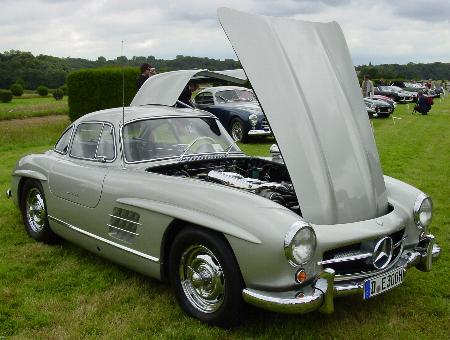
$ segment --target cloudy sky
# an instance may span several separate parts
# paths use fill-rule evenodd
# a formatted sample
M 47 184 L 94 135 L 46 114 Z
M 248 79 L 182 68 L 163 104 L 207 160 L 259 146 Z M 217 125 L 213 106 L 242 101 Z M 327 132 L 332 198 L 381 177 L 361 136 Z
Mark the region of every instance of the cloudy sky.
M 158 58 L 172 59 L 178 54 L 219 58 L 236 58 L 232 49 L 217 20 L 216 9 L 221 5 L 257 14 L 289 17 L 314 21 L 337 21 L 342 27 L 352 54 L 355 65 L 371 62 L 376 64 L 384 63 L 430 62 L 435 61 L 450 62 L 450 1 L 446 0 L 285 0 L 125 0 L 1 0 L 2 14 L 0 18 L 0 51 L 15 50 L 30 51 L 34 54 L 46 54 L 63 57 L 78 57 L 96 60 L 99 55 L 111 59 L 121 54 L 121 40 L 125 41 L 124 54 L 128 57 L 153 55 Z

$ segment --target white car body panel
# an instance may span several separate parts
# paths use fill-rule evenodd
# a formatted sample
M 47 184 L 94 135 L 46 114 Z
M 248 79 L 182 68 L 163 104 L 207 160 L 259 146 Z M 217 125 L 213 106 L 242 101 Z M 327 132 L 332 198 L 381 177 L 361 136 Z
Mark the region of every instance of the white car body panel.
M 388 206 L 386 189 L 377 150 L 353 65 L 342 31 L 337 23 L 314 23 L 281 18 L 267 17 L 248 14 L 221 7 L 218 11 L 219 19 L 250 81 L 273 131 L 294 185 L 304 218 L 315 224 L 336 224 L 366 220 L 385 214 Z
M 157 105 L 171 106 L 175 105 L 181 93 L 190 80 L 194 78 L 208 78 L 219 79 L 241 84 L 245 83 L 247 80 L 243 71 L 238 69 L 239 70 L 231 70 L 214 72 L 206 70 L 184 70 L 161 73 L 150 77 L 141 87 L 131 102 L 130 106 Z

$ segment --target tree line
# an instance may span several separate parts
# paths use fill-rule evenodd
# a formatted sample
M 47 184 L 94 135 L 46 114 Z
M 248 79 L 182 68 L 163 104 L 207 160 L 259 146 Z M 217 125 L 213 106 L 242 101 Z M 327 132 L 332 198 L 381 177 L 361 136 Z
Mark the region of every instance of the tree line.
M 222 60 L 204 57 L 197 57 L 177 55 L 175 59 L 166 60 L 164 59 L 158 59 L 153 56 L 144 57 L 142 56 L 135 56 L 129 59 L 124 56 L 109 60 L 102 56 L 98 57 L 96 61 L 86 59 L 69 57 L 63 58 L 45 55 L 40 54 L 36 56 L 29 52 L 11 50 L 0 54 L 0 88 L 8 88 L 14 83 L 20 83 L 25 89 L 36 89 L 37 86 L 44 85 L 50 88 L 58 88 L 65 84 L 68 74 L 74 70 L 123 66 L 138 67 L 143 63 L 148 63 L 157 68 L 157 72 L 164 72 L 173 70 L 188 69 L 199 69 L 204 68 L 212 70 L 222 70 L 240 68 L 240 64 L 238 61 L 231 59 Z
M 137 67 L 146 62 L 157 68 L 158 72 L 162 72 L 183 69 L 201 69 L 220 70 L 233 69 L 241 67 L 239 61 L 228 59 L 222 60 L 204 57 L 196 57 L 179 55 L 174 59 L 158 59 L 153 56 L 135 56 L 130 59 L 124 56 L 109 60 L 102 56 L 94 60 L 67 57 L 63 58 L 39 54 L 35 56 L 29 52 L 13 50 L 0 53 L 0 88 L 9 88 L 12 84 L 17 82 L 27 89 L 34 89 L 41 84 L 51 88 L 57 88 L 62 86 L 66 81 L 68 74 L 73 71 L 83 69 L 124 66 Z M 450 79 L 450 63 L 410 63 L 401 65 L 397 64 L 370 65 L 359 65 L 354 67 L 360 76 L 367 74 L 372 78 L 385 79 L 406 79 L 411 80 L 434 79 Z
M 393 79 L 416 80 L 426 80 L 430 79 L 437 80 L 446 80 L 450 79 L 450 63 L 435 62 L 433 63 L 413 63 L 412 62 L 405 64 L 389 64 L 373 65 L 370 63 L 367 65 L 361 65 L 354 67 L 358 73 L 359 77 L 366 75 L 373 79 Z

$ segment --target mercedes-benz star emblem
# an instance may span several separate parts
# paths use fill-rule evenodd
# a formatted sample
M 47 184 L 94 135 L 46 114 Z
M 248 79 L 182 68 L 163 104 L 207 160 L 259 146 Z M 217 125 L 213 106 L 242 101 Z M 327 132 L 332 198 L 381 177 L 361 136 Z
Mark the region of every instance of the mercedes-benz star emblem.
M 384 237 L 376 243 L 373 253 L 372 258 L 373 262 L 373 266 L 377 269 L 382 269 L 386 267 L 389 263 L 392 257 L 393 249 L 393 242 L 391 238 L 389 237 Z

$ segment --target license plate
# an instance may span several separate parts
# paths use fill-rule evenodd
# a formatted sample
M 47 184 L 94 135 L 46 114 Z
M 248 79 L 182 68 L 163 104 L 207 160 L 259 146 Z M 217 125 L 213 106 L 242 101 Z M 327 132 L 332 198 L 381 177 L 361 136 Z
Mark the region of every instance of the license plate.
M 404 268 L 398 268 L 398 269 L 388 272 L 380 276 L 365 280 L 364 283 L 364 291 L 363 298 L 367 299 L 385 292 L 394 287 L 402 283 L 404 275 Z

